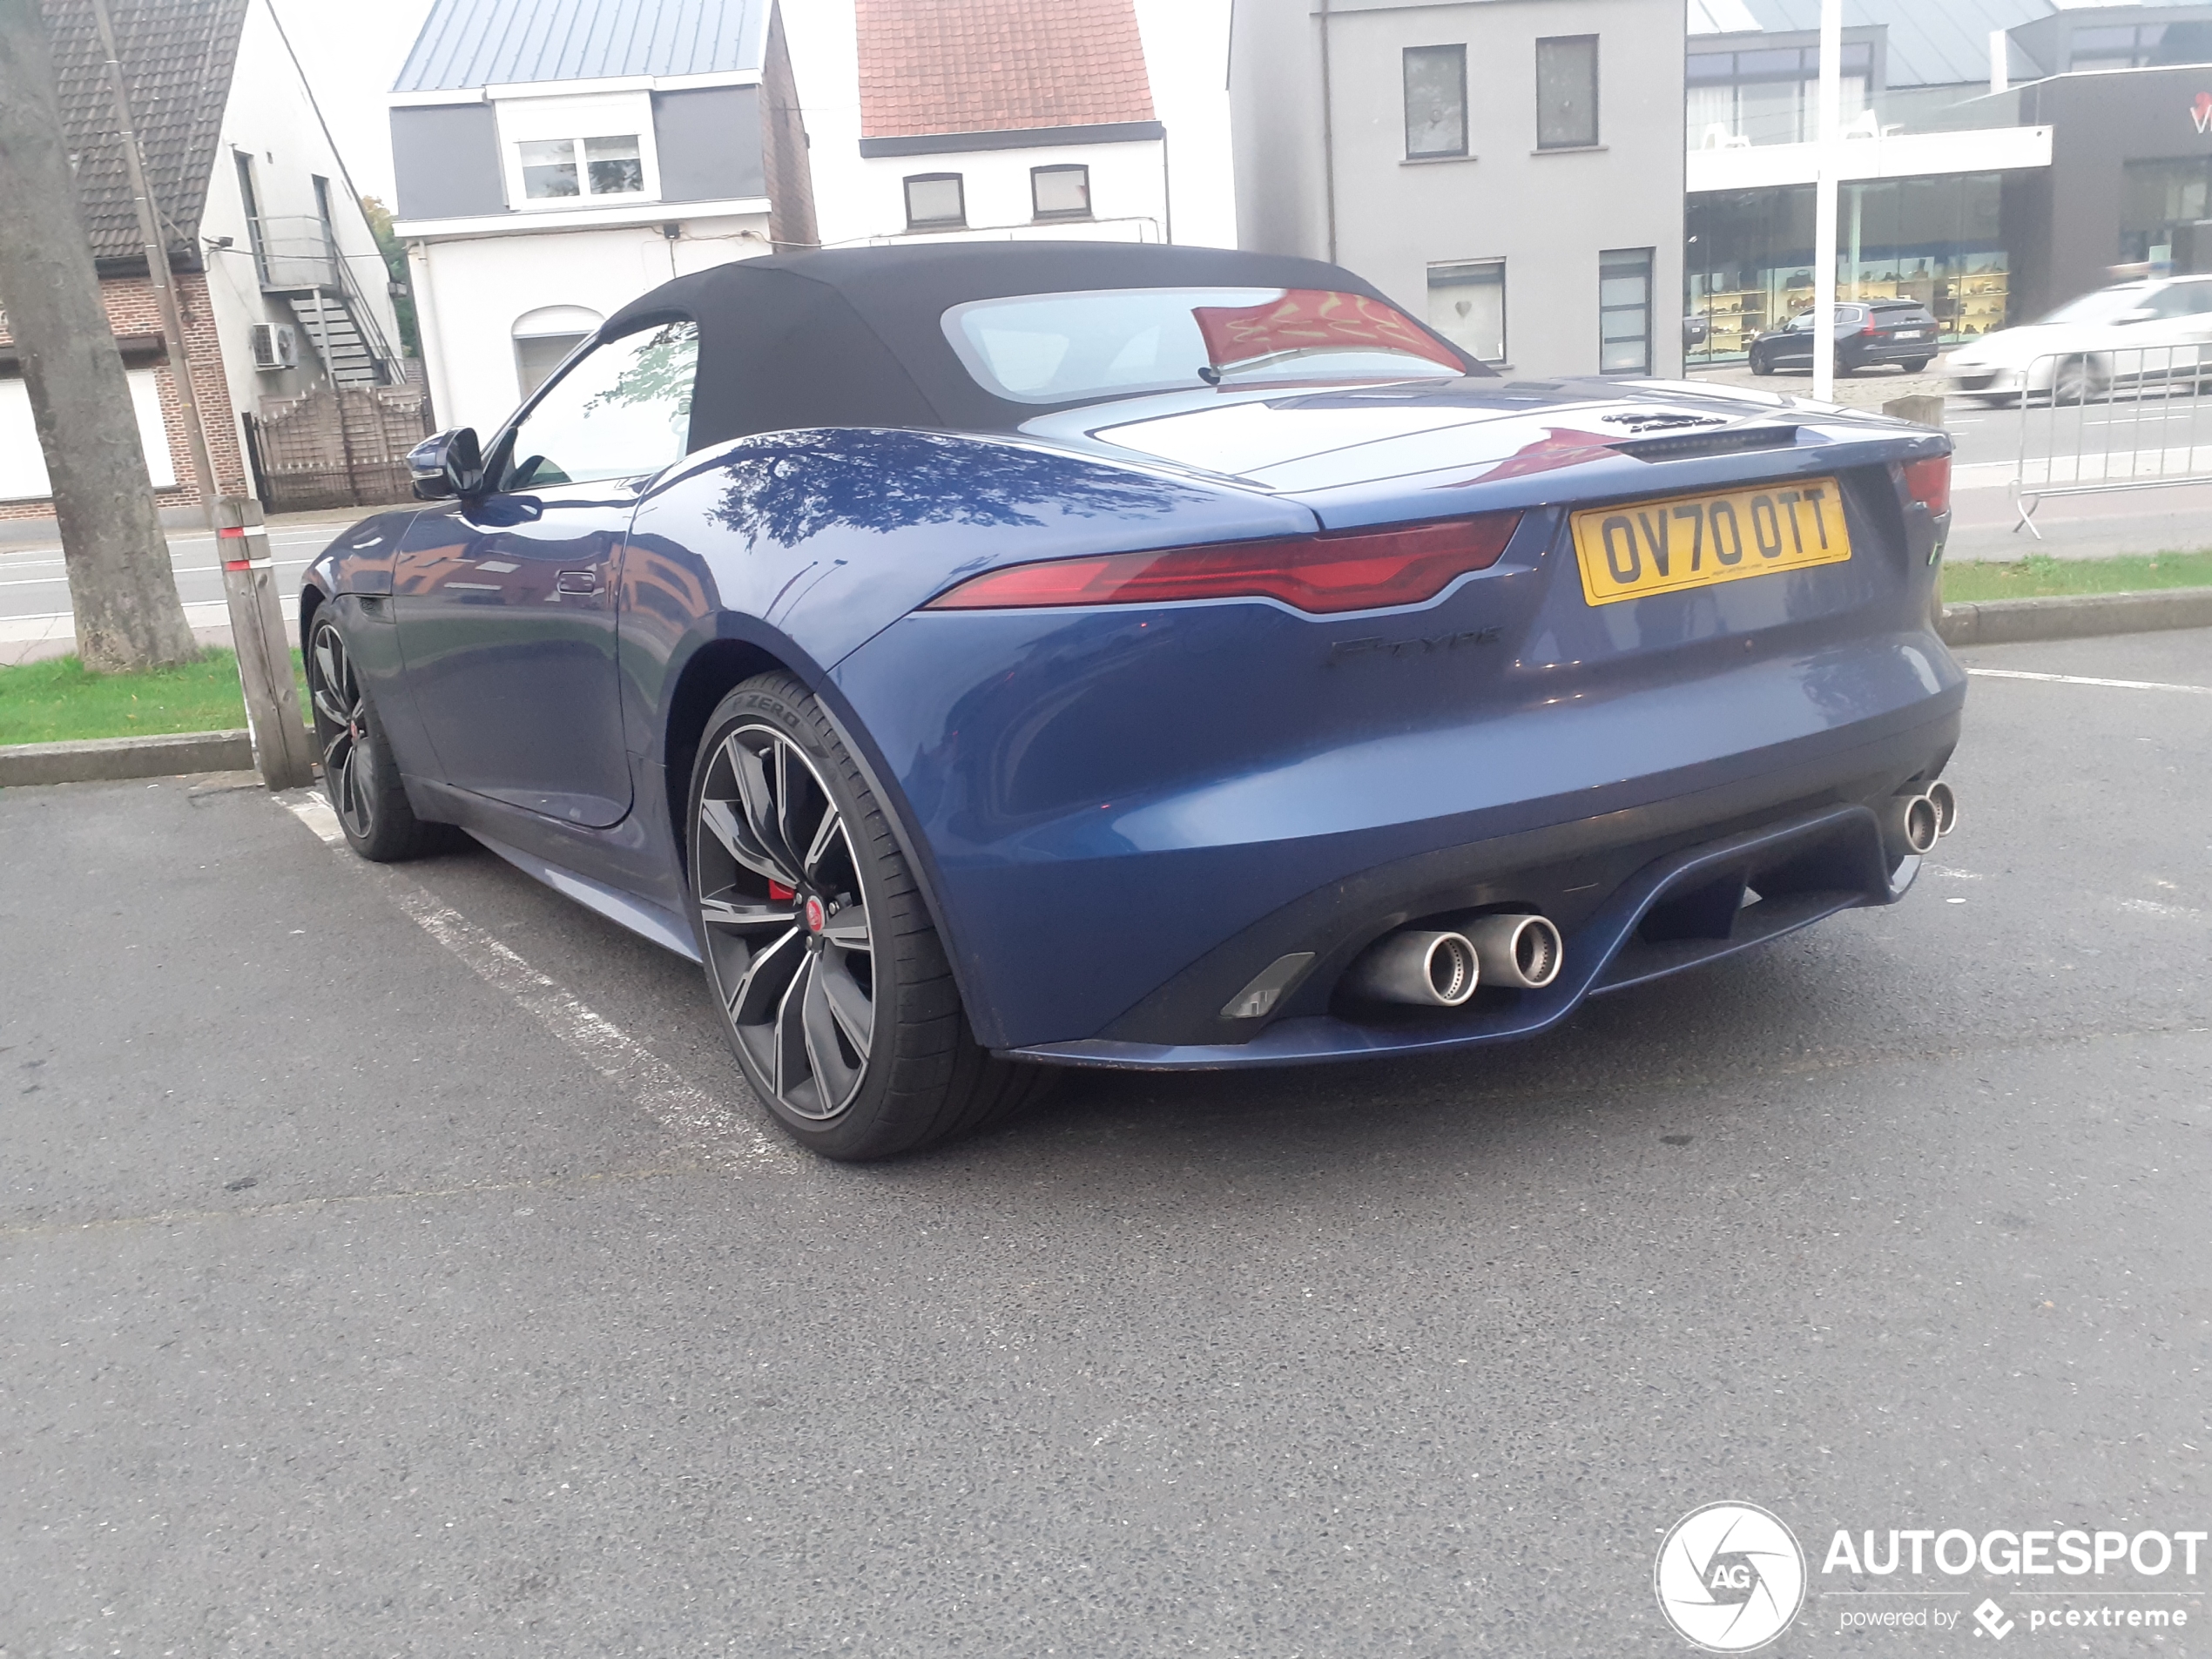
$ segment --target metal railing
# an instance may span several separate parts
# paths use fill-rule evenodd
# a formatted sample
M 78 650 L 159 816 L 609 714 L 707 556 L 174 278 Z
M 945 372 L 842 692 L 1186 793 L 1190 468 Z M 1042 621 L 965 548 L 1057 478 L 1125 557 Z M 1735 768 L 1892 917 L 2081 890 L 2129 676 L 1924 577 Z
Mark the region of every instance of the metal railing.
M 261 286 L 266 289 L 288 290 L 339 287 L 345 265 L 322 219 L 312 215 L 263 216 L 252 219 L 253 250 Z
M 347 256 L 337 246 L 326 221 L 312 215 L 264 215 L 251 219 L 252 249 L 260 285 L 264 291 L 314 297 L 321 341 L 329 339 L 328 323 L 322 320 L 324 296 L 336 298 L 385 383 L 398 382 L 398 359 L 383 334 L 366 295 L 354 279 Z M 381 255 L 367 255 L 375 260 L 380 279 L 387 276 Z
M 2045 497 L 2097 494 L 2162 486 L 2212 483 L 2212 344 L 2174 345 L 2053 354 L 2035 358 L 2014 388 L 1993 388 L 1998 395 L 2019 397 L 2020 421 L 2014 471 L 2010 487 L 2020 527 L 2040 539 L 2033 520 L 2036 507 Z

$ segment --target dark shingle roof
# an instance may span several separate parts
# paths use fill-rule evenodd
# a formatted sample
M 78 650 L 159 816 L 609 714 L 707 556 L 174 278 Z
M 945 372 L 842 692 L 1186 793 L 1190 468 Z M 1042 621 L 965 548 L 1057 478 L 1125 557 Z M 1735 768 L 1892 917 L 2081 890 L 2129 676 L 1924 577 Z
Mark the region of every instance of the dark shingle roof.
M 172 249 L 194 248 L 248 0 L 109 0 L 109 9 L 152 194 L 176 236 Z M 39 0 L 51 34 L 60 109 L 93 255 L 101 261 L 143 260 L 143 246 L 124 162 L 96 24 L 87 0 Z
M 436 0 L 392 90 L 402 93 L 565 80 L 758 71 L 762 67 L 770 0 Z

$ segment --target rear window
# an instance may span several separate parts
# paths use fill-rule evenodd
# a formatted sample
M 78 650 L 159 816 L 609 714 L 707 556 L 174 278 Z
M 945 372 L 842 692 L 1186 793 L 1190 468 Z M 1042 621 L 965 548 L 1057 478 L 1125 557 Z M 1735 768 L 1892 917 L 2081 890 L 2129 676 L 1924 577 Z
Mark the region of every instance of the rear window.
M 1277 381 L 1452 378 L 1471 372 L 1450 347 L 1386 301 L 1335 291 L 1269 288 L 1146 288 L 1063 293 L 975 300 L 949 308 L 942 318 L 946 336 L 968 371 L 987 392 L 1014 401 L 1053 404 L 1206 385 L 1238 386 Z

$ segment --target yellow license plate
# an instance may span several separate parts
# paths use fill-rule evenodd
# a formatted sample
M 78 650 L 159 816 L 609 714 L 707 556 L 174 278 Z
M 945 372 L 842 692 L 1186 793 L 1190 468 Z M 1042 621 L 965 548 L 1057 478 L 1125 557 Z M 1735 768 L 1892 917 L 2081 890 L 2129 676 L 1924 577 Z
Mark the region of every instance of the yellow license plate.
M 1576 511 L 1570 522 L 1586 600 L 1592 606 L 1848 560 L 1851 550 L 1838 486 L 1834 478 L 1817 478 L 1700 496 L 1676 497 Z

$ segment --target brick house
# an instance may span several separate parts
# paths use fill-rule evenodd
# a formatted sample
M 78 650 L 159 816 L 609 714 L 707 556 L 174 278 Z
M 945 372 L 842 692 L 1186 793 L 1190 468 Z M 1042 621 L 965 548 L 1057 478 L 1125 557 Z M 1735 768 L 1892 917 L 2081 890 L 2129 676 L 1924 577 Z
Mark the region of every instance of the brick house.
M 336 387 L 403 388 L 407 379 L 383 259 L 268 0 L 111 0 L 111 12 L 152 192 L 171 233 L 170 265 L 186 329 L 186 349 L 219 491 L 256 494 L 246 418 L 285 410 Z M 202 510 L 192 481 L 181 401 L 159 325 L 91 11 L 85 0 L 41 0 L 51 34 L 63 119 L 77 171 L 80 205 L 165 523 L 197 523 Z M 0 537 L 51 534 L 51 502 L 16 347 L 0 317 Z

